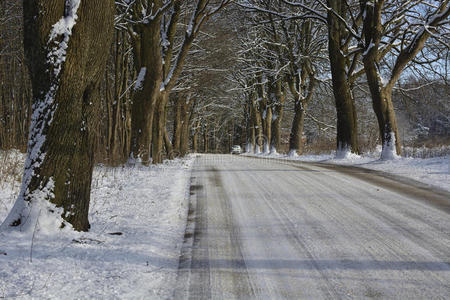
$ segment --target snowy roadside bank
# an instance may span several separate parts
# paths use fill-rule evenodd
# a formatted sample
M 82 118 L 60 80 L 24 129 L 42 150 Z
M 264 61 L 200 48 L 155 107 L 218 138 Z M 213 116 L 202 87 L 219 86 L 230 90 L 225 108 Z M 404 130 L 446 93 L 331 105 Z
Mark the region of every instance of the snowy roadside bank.
M 348 155 L 344 158 L 340 159 L 335 158 L 334 154 L 317 155 L 291 156 L 276 154 L 253 154 L 245 153 L 244 155 L 271 159 L 269 158 L 283 159 L 297 161 L 327 163 L 342 165 L 347 165 L 380 171 L 413 179 L 427 185 L 434 186 L 450 192 L 450 155 L 440 157 L 426 158 L 420 158 L 402 157 L 391 160 L 379 160 L 380 154 L 377 152 L 361 155 L 363 156 L 353 155 Z
M 87 233 L 81 233 L 64 231 L 57 235 L 45 235 L 46 229 L 37 224 L 34 238 L 32 242 L 19 233 L 0 233 L 0 298 L 28 299 L 33 298 L 84 299 L 112 299 L 116 298 L 127 299 L 171 298 L 176 280 L 179 256 L 185 228 L 189 190 L 189 181 L 194 155 L 184 159 L 179 159 L 156 166 L 146 167 L 96 167 L 94 175 L 90 214 L 91 230 Z M 0 223 L 6 217 L 6 213 L 13 204 L 18 185 L 12 183 L 0 192 Z

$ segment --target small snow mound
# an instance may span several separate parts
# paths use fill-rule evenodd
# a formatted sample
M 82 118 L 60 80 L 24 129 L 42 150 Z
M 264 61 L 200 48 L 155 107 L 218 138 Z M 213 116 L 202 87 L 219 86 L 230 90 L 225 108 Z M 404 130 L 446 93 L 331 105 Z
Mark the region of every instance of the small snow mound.
M 350 151 L 337 151 L 336 154 L 335 159 L 342 159 L 353 160 L 360 159 L 361 157 L 360 155 L 353 153 Z
M 293 149 L 289 151 L 288 156 L 290 158 L 294 158 L 299 157 L 298 152 L 297 154 L 297 150 Z
M 270 155 L 270 147 L 268 143 L 265 143 L 264 146 L 264 154 L 268 155 L 269 153 Z
M 385 143 L 382 149 L 380 159 L 383 160 L 393 160 L 398 159 L 401 157 L 396 153 L 396 149 L 395 145 L 396 143 L 395 134 L 391 131 L 389 138 L 387 138 Z
M 256 145 L 254 153 L 257 154 L 261 154 L 261 150 L 259 145 Z
M 136 157 L 135 158 L 134 153 L 131 153 L 129 158 L 128 159 L 126 163 L 127 166 L 141 166 L 142 164 L 142 159 L 140 157 Z
M 344 147 L 346 148 L 341 148 L 336 151 L 335 159 L 347 159 L 351 160 L 353 159 L 357 159 L 361 158 L 358 154 L 352 153 L 348 147 Z
M 395 150 L 385 148 L 381 153 L 380 159 L 383 160 L 394 160 L 399 159 L 402 157 L 398 155 L 397 155 Z
M 246 146 L 246 153 L 251 154 L 253 153 L 253 147 L 251 143 L 248 143 Z
M 279 154 L 276 149 L 275 147 L 271 147 L 270 154 L 271 155 L 275 156 L 279 156 Z

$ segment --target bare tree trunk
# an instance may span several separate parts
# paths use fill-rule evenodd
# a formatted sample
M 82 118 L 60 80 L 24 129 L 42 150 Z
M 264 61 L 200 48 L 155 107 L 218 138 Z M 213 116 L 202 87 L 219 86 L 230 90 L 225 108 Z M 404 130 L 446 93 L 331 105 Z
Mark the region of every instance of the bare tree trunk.
M 193 137 L 193 151 L 194 153 L 198 153 L 199 148 L 198 143 L 199 143 L 198 138 L 199 140 L 200 126 L 201 126 L 200 121 L 197 121 L 196 123 L 194 132 Z
M 152 142 L 152 164 L 157 164 L 162 163 L 163 153 L 163 145 L 164 133 L 166 126 L 166 116 L 165 112 L 168 99 L 168 94 L 164 92 L 160 94 L 157 102 L 155 114 L 154 118 L 154 122 Z
M 203 136 L 204 148 L 204 153 L 208 153 L 209 151 L 209 147 L 208 130 L 208 123 L 205 123 L 204 128 Z
M 390 157 L 394 151 L 397 155 L 401 155 L 401 146 L 395 113 L 392 101 L 392 91 L 387 87 L 382 87 L 382 85 L 379 81 L 377 69 L 375 61 L 370 58 L 370 56 L 365 56 L 363 60 L 367 77 L 368 83 L 372 97 L 373 108 L 378 121 L 380 137 L 381 138 L 383 151 L 382 150 L 381 158 L 390 158 Z
M 337 115 L 337 154 L 343 154 L 349 151 L 353 153 L 359 153 L 359 147 L 357 133 L 357 120 L 353 97 L 347 75 L 346 70 L 347 70 L 346 59 L 342 50 L 345 27 L 335 14 L 336 13 L 341 16 L 345 16 L 345 12 L 347 8 L 345 1 L 337 0 L 328 0 L 328 5 L 332 8 L 328 12 L 328 28 L 329 54 L 332 77 L 333 89 L 335 100 Z
M 256 140 L 255 136 L 254 119 L 253 105 L 251 102 L 251 98 L 249 98 L 245 107 L 246 130 L 246 152 L 253 152 L 254 150 Z
M 291 91 L 295 96 L 295 110 L 294 117 L 291 130 L 289 144 L 289 155 L 300 155 L 303 153 L 304 141 L 303 137 L 304 123 L 305 116 L 308 103 L 310 102 L 313 96 L 313 92 L 315 87 L 316 81 L 312 72 L 305 70 L 308 69 L 304 66 L 303 68 L 304 70 L 300 77 L 296 75 L 296 78 L 290 78 L 289 82 L 289 86 Z M 309 81 L 307 91 L 305 91 L 306 81 L 307 77 L 309 77 Z
M 306 104 L 304 104 L 300 101 L 296 101 L 295 106 L 295 112 L 290 135 L 289 146 L 290 150 L 289 154 L 292 155 L 298 154 L 300 156 L 303 152 L 303 135 L 304 121 L 306 108 Z
M 265 110 L 263 123 L 264 125 L 264 133 L 265 137 L 264 150 L 265 154 L 270 152 L 270 142 L 272 138 L 272 107 L 268 105 Z
M 188 100 L 183 103 L 182 110 L 182 124 L 181 131 L 182 129 L 181 137 L 180 150 L 180 154 L 181 156 L 185 156 L 189 151 L 189 137 L 191 119 L 193 111 L 192 112 L 194 102 L 192 99 L 188 98 Z
M 175 110 L 174 116 L 173 135 L 172 142 L 174 151 L 178 153 L 180 153 L 181 138 L 182 124 L 182 115 L 181 117 L 182 111 L 181 113 L 182 107 L 182 100 L 180 99 L 176 99 L 176 102 L 174 106 Z
M 283 118 L 284 110 L 285 95 L 285 91 L 281 80 L 275 81 L 277 82 L 272 82 L 268 92 L 272 95 L 272 107 L 273 105 L 272 111 L 273 113 L 271 122 L 272 132 L 271 143 L 271 147 L 270 151 L 275 153 L 280 149 L 281 143 L 281 126 Z
M 377 117 L 383 150 L 381 156 L 383 158 L 392 158 L 395 150 L 397 155 L 401 155 L 401 146 L 394 109 L 392 101 L 392 91 L 402 72 L 408 63 L 412 61 L 416 56 L 424 47 L 427 40 L 434 34 L 438 33 L 438 28 L 444 24 L 444 20 L 448 19 L 450 12 L 449 0 L 443 0 L 435 10 L 427 16 L 426 24 L 423 25 L 426 30 L 420 30 L 412 36 L 409 44 L 402 42 L 402 46 L 397 56 L 388 81 L 384 85 L 378 73 L 378 63 L 385 54 L 386 48 L 389 52 L 391 45 L 383 46 L 384 50 L 380 52 L 380 46 L 384 31 L 382 22 L 384 1 L 378 1 L 372 4 L 372 1 L 360 0 L 360 6 L 363 13 L 363 30 L 365 42 L 365 49 L 363 57 L 364 67 L 368 81 L 373 103 L 373 107 Z M 395 31 L 393 35 L 398 35 Z
M 124 110 L 124 104 L 122 99 L 126 95 L 122 95 L 128 79 L 128 61 L 125 49 L 127 42 L 124 36 L 124 33 L 116 30 L 116 35 L 114 57 L 114 91 L 113 112 L 112 127 L 111 138 L 109 142 L 110 144 L 111 157 L 113 162 L 118 162 L 124 160 L 123 146 L 124 140 L 120 132 L 125 129 L 123 123 L 127 121 L 121 118 Z
M 150 161 L 150 146 L 152 143 L 152 136 L 154 119 L 158 120 L 162 118 L 154 115 L 165 111 L 160 109 L 158 101 L 160 100 L 161 96 L 160 90 L 163 76 L 163 70 L 160 40 L 160 23 L 161 17 L 159 14 L 155 19 L 146 24 L 141 24 L 135 29 L 139 31 L 139 35 L 132 40 L 133 46 L 136 72 L 138 73 L 138 81 L 135 87 L 135 92 L 132 105 L 131 144 L 131 149 L 130 157 L 135 158 L 147 165 Z M 163 132 L 161 130 L 162 127 L 157 127 L 160 131 L 158 143 L 161 147 L 156 151 L 162 151 Z
M 383 30 L 381 21 L 383 5 L 383 1 L 370 5 L 367 1 L 361 0 L 360 5 L 365 14 L 363 29 L 366 41 L 366 50 L 363 59 L 364 67 L 372 99 L 373 108 L 377 117 L 379 127 L 379 131 L 383 150 L 381 156 L 383 158 L 390 158 L 395 151 L 398 156 L 401 152 L 401 146 L 398 131 L 395 113 L 392 101 L 392 89 L 390 85 L 384 87 L 378 72 L 378 65 L 379 55 L 378 50 L 382 35 Z
M 164 128 L 164 143 L 167 155 L 169 159 L 174 159 L 175 157 L 175 152 L 174 152 L 172 144 L 170 140 L 169 135 L 166 128 Z
M 263 75 L 259 75 L 258 78 L 257 95 L 258 99 L 257 99 L 260 116 L 262 128 L 262 134 L 258 136 L 260 146 L 264 153 L 268 153 L 270 150 L 271 133 L 272 115 L 272 110 L 268 101 L 266 94 Z
M 5 222 L 6 226 L 19 226 L 24 230 L 29 230 L 34 227 L 40 215 L 51 215 L 65 220 L 60 226 L 70 223 L 75 230 L 84 231 L 89 229 L 88 213 L 89 207 L 91 182 L 94 160 L 97 112 L 95 111 L 98 101 L 96 93 L 99 82 L 103 76 L 113 34 L 114 1 L 94 0 L 79 2 L 79 8 L 75 1 L 37 0 L 24 1 L 25 46 L 27 63 L 31 74 L 33 90 L 33 116 L 26 163 L 21 192 L 14 207 Z M 58 23 L 64 30 L 58 31 L 53 25 Z M 45 9 L 45 14 L 40 13 Z
M 255 147 L 254 152 L 258 153 L 263 150 L 264 142 L 263 125 L 263 121 L 261 117 L 261 111 L 260 100 L 259 102 L 254 93 L 250 96 L 252 100 L 253 121 L 254 121 L 253 127 L 255 128 L 256 140 L 257 141 L 253 144 Z

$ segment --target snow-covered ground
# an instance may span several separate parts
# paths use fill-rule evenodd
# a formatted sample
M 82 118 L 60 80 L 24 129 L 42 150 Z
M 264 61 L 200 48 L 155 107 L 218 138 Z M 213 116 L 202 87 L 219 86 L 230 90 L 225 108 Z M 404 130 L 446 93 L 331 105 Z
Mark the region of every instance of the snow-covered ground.
M 445 155 L 440 157 L 424 158 L 401 157 L 390 160 L 379 160 L 381 148 L 377 151 L 359 156 L 350 154 L 338 159 L 334 153 L 321 155 L 313 155 L 291 156 L 276 154 L 251 154 L 247 153 L 243 155 L 256 156 L 262 158 L 272 158 L 310 162 L 319 162 L 336 164 L 341 165 L 350 165 L 363 168 L 376 170 L 413 179 L 422 183 L 440 188 L 445 190 L 450 191 L 450 155 Z
M 17 232 L 0 233 L 0 298 L 28 299 L 33 298 L 84 299 L 124 299 L 171 298 L 175 284 L 181 245 L 185 228 L 187 210 L 189 180 L 194 157 L 190 157 L 151 167 L 121 167 L 117 168 L 97 167 L 94 176 L 90 214 L 91 230 L 87 233 L 63 231 L 59 234 L 46 235 L 38 221 L 33 238 Z M 0 191 L 0 224 L 5 218 L 8 210 L 12 207 L 20 185 L 18 178 L 7 178 L 3 169 Z M 23 159 L 16 152 L 16 167 L 20 169 Z
M 0 298 L 27 299 L 31 298 L 100 299 L 123 298 L 135 299 L 152 298 L 171 298 L 176 281 L 178 261 L 186 220 L 189 179 L 194 157 L 177 160 L 157 166 L 147 167 L 97 167 L 94 176 L 90 217 L 92 229 L 87 234 L 64 231 L 57 235 L 46 235 L 42 224 L 37 224 L 33 238 L 21 233 L 0 233 Z M 385 161 L 378 160 L 379 152 L 360 156 L 348 156 L 343 159 L 336 159 L 334 154 L 325 155 L 290 157 L 283 155 L 256 155 L 260 157 L 276 158 L 350 165 L 383 171 L 411 178 L 450 191 L 450 155 L 425 159 L 411 158 L 401 158 Z M 7 212 L 11 209 L 20 187 L 20 181 L 23 168 L 23 155 L 17 152 L 0 152 L 0 223 L 5 219 Z

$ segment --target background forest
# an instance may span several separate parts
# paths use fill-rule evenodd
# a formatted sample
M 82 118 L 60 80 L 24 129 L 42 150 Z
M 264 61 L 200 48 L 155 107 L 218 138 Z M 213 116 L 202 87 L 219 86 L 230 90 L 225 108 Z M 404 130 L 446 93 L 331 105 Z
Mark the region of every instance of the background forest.
M 305 20 L 299 19 L 280 22 L 274 13 L 264 13 L 264 9 L 295 15 L 295 7 L 275 1 L 243 1 L 243 6 L 231 5 L 215 14 L 201 29 L 193 42 L 184 67 L 165 105 L 166 123 L 164 157 L 183 155 L 188 152 L 228 152 L 233 144 L 246 145 L 257 134 L 270 139 L 272 134 L 277 136 L 278 152 L 289 152 L 289 141 L 298 105 L 288 78 L 298 76 L 299 66 L 292 67 L 310 54 L 301 51 L 313 51 L 316 82 L 305 112 L 302 142 L 306 146 L 300 152 L 314 153 L 335 150 L 336 124 L 336 113 L 327 53 L 326 28 L 320 24 L 312 25 L 310 45 L 303 34 Z M 398 118 L 400 139 L 407 146 L 437 146 L 449 143 L 450 123 L 448 51 L 448 31 L 445 26 L 441 33 L 441 41 L 430 39 L 427 47 L 402 75 L 393 93 L 393 104 Z M 132 123 L 132 104 L 139 73 L 134 64 L 133 40 L 127 22 L 119 18 L 124 8 L 119 0 L 114 37 L 107 68 L 99 88 L 97 149 L 96 161 L 117 164 L 126 161 L 130 152 Z M 23 39 L 22 2 L 18 0 L 0 2 L 0 149 L 16 148 L 25 151 L 27 142 L 31 108 L 31 87 L 27 68 L 24 62 Z M 368 85 L 362 73 L 352 87 L 357 114 L 358 130 L 361 151 L 373 151 L 381 143 Z M 260 131 L 254 120 L 255 114 L 250 112 L 252 106 L 251 97 L 262 100 L 259 114 L 271 123 L 272 133 L 267 136 L 267 125 Z M 174 38 L 174 48 L 180 46 L 190 10 L 184 6 Z M 280 107 L 277 99 L 270 99 L 270 84 L 278 86 L 285 99 Z M 388 55 L 380 63 L 380 69 L 391 67 L 393 58 Z M 276 118 L 281 108 L 284 112 L 278 123 Z M 290 53 L 280 48 L 289 48 L 297 53 Z M 262 7 L 259 11 L 251 8 Z

